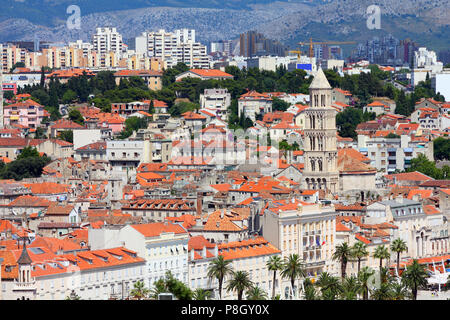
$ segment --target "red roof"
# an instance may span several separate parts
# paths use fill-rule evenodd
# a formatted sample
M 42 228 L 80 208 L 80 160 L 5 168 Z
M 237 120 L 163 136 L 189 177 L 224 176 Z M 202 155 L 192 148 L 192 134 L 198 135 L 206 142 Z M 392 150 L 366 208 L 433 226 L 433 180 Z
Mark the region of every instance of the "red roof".
M 70 120 L 64 119 L 59 119 L 61 120 L 57 120 L 51 127 L 53 129 L 83 129 L 84 127 Z
M 160 235 L 162 234 L 160 233 L 173 233 L 178 234 L 187 233 L 187 231 L 177 224 L 167 223 L 168 224 L 162 223 L 150 223 L 148 224 L 131 225 L 134 229 L 140 233 L 145 237 L 156 237 Z
M 434 180 L 434 179 L 419 172 L 416 171 L 414 172 L 401 173 L 395 174 L 385 175 L 384 177 L 389 180 L 393 180 L 394 178 L 398 181 L 423 181 Z
M 233 75 L 227 73 L 220 70 L 214 69 L 191 69 L 189 71 L 202 77 L 224 77 L 233 78 Z

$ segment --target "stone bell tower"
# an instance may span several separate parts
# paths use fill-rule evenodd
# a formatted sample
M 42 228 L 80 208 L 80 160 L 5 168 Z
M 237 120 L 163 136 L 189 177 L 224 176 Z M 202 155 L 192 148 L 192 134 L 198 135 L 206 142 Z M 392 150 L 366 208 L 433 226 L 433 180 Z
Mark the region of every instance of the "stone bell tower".
M 338 190 L 339 185 L 338 181 L 339 177 L 339 172 L 337 168 L 337 149 L 336 110 L 331 105 L 331 95 L 332 89 L 321 67 L 316 74 L 310 86 L 310 107 L 305 110 L 306 118 L 304 132 L 304 167 L 302 185 L 304 189 L 322 189 L 335 194 Z

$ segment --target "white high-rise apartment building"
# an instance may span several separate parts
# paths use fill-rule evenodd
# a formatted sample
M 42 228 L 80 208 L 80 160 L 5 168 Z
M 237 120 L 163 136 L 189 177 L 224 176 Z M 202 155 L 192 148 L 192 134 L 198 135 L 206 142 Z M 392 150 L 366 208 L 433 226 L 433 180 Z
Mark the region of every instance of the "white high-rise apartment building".
M 163 60 L 167 62 L 167 67 L 174 67 L 178 62 L 182 62 L 192 68 L 209 68 L 209 59 L 206 46 L 196 42 L 195 30 L 191 29 L 180 29 L 173 32 L 167 32 L 163 29 L 153 32 L 145 32 L 140 36 L 136 37 L 135 42 L 135 47 L 136 53 L 144 54 L 150 57 L 162 58 Z
M 92 43 L 95 51 L 100 54 L 105 54 L 112 51 L 118 53 L 122 52 L 123 48 L 123 44 L 122 35 L 118 33 L 116 28 L 104 27 L 106 28 L 96 28 L 96 34 L 93 35 Z

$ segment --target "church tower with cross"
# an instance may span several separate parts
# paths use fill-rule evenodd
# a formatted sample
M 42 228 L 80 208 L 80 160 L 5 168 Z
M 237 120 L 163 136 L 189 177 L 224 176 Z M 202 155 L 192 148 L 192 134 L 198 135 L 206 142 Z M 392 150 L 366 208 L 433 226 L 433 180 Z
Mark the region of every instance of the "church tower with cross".
M 336 110 L 331 105 L 332 89 L 321 67 L 316 74 L 309 88 L 310 94 L 310 107 L 305 110 L 306 118 L 304 130 L 304 168 L 302 182 L 303 189 L 322 189 L 329 193 L 336 193 L 339 189 L 339 172 L 337 166 L 337 147 Z

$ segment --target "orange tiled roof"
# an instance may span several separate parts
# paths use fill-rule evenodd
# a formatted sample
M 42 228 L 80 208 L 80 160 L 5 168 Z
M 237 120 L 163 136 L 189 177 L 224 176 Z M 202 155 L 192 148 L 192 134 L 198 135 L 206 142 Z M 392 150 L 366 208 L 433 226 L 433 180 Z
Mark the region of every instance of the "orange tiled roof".
M 53 129 L 80 129 L 84 128 L 84 127 L 70 120 L 64 119 L 59 119 L 50 127 Z
M 257 257 L 267 255 L 272 255 L 279 254 L 281 251 L 269 242 L 262 237 L 258 237 L 258 238 L 241 241 L 231 242 L 224 244 L 219 245 L 219 255 L 223 256 L 224 260 L 231 260 L 244 258 Z
M 419 172 L 415 171 L 413 172 L 401 173 L 386 175 L 384 177 L 389 180 L 393 180 L 394 178 L 398 181 L 425 181 L 434 180 L 434 179 Z
M 205 224 L 204 223 L 203 231 L 224 231 L 222 232 L 229 231 L 227 232 L 234 231 L 240 231 L 246 229 L 246 227 L 241 227 L 233 222 L 230 216 L 230 212 L 227 212 L 225 208 L 214 212 L 209 215 Z
M 233 78 L 233 76 L 232 75 L 217 69 L 190 69 L 189 71 L 202 77 L 226 77 Z
M 414 195 L 420 195 L 421 199 L 423 199 L 431 197 L 433 195 L 433 191 L 432 190 L 418 189 L 413 189 L 412 191 L 411 189 L 407 197 L 407 198 L 411 200 L 412 199 Z
M 140 233 L 145 237 L 156 237 L 160 235 L 162 234 L 160 233 L 171 233 L 178 234 L 187 233 L 187 232 L 184 228 L 177 224 L 173 224 L 169 222 L 170 223 L 164 224 L 166 223 L 153 223 L 145 224 L 131 225 L 132 229 L 133 228 Z
M 24 186 L 30 188 L 32 193 L 35 194 L 57 194 L 66 193 L 69 191 L 70 185 L 65 184 L 61 184 L 53 182 L 43 182 L 41 183 L 24 183 Z
M 28 195 L 22 195 L 24 196 L 20 196 L 11 202 L 6 206 L 11 207 L 48 207 L 54 204 L 55 204 L 55 202 L 42 198 L 34 196 Z
M 441 211 L 436 208 L 435 206 L 431 205 L 423 205 L 423 209 L 426 214 L 428 215 L 441 214 Z

